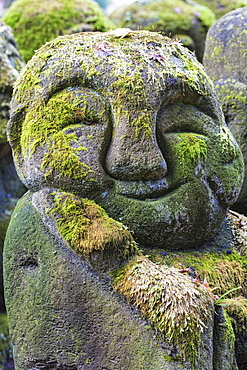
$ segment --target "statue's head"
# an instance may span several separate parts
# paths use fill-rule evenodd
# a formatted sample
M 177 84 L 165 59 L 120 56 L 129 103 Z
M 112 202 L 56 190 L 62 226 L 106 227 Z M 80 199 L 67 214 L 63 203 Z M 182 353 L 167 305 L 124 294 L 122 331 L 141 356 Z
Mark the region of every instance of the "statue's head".
M 10 103 L 14 83 L 18 77 L 20 69 L 24 66 L 24 62 L 23 62 L 17 49 L 12 31 L 13 30 L 4 23 L 5 22 L 0 22 L 0 145 L 7 143 L 6 134 L 6 128 L 9 117 Z
M 8 128 L 9 137 L 19 175 L 26 186 L 33 191 L 46 187 L 62 189 L 85 198 L 93 199 L 105 208 L 109 215 L 127 225 L 139 242 L 149 246 L 177 248 L 201 244 L 214 235 L 224 218 L 228 207 L 233 203 L 238 195 L 242 181 L 243 164 L 240 150 L 224 122 L 223 115 L 211 83 L 202 66 L 191 53 L 177 42 L 156 33 L 145 31 L 134 32 L 127 29 L 120 29 L 106 33 L 86 33 L 60 37 L 43 46 L 30 61 L 22 72 L 14 91 L 11 117 Z

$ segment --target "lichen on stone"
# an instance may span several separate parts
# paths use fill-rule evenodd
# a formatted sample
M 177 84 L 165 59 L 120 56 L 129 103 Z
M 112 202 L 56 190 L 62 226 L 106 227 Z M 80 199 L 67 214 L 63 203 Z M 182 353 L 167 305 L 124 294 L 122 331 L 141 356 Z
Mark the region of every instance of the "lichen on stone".
M 136 30 L 141 28 L 152 31 L 161 32 L 170 37 L 177 38 L 178 35 L 182 35 L 182 41 L 186 37 L 190 38 L 189 44 L 186 42 L 190 49 L 196 52 L 197 57 L 202 60 L 205 39 L 207 30 L 216 21 L 215 16 L 209 7 L 200 4 L 195 2 L 190 2 L 178 0 L 174 1 L 166 0 L 159 1 L 136 1 L 130 4 L 117 8 L 109 15 L 111 20 L 119 27 L 129 27 Z

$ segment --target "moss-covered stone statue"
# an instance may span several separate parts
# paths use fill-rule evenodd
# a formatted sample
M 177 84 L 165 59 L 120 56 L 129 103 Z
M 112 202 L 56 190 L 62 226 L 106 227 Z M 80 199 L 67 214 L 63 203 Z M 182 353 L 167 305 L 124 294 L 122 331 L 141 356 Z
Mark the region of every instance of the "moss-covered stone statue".
M 245 164 L 247 164 L 247 146 L 246 142 L 247 128 L 247 39 L 246 35 L 247 23 L 247 6 L 233 11 L 227 14 L 216 22 L 209 31 L 207 38 L 205 55 L 204 60 L 205 67 L 208 74 L 212 79 L 214 83 L 220 100 L 222 105 L 227 124 L 234 135 L 243 153 Z M 246 214 L 247 212 L 247 165 L 245 168 L 245 178 L 243 187 L 238 200 L 234 207 L 238 210 Z
M 9 118 L 10 101 L 13 89 L 13 85 L 19 74 L 20 69 L 24 66 L 24 64 L 16 47 L 15 42 L 11 28 L 2 22 L 0 22 L 0 256 L 2 255 L 3 243 L 5 234 L 12 210 L 13 210 L 18 199 L 24 193 L 25 189 L 23 185 L 20 181 L 16 173 L 12 158 L 10 145 L 7 143 L 6 132 L 7 123 Z M 2 278 L 0 277 L 0 311 L 2 311 L 4 306 L 3 301 Z M 0 267 L 0 276 L 2 275 L 2 267 Z
M 224 369 L 235 369 L 234 336 L 231 326 L 221 310 L 214 325 L 214 304 L 215 298 L 205 282 L 188 274 L 181 266 L 175 267 L 160 263 L 156 249 L 193 247 L 197 249 L 216 234 L 225 217 L 228 208 L 237 198 L 243 178 L 243 161 L 239 147 L 224 122 L 223 115 L 212 85 L 201 64 L 178 42 L 153 32 L 119 29 L 105 33 L 84 33 L 59 37 L 43 46 L 29 62 L 20 75 L 13 95 L 11 116 L 8 126 L 8 135 L 13 151 L 18 174 L 29 190 L 18 203 L 7 233 L 4 256 L 6 301 L 13 344 L 16 370 L 51 368 L 66 369 L 152 370 L 213 369 L 214 364 L 223 364 Z
M 216 20 L 214 13 L 206 6 L 201 5 L 195 2 L 189 2 L 181 0 L 145 0 L 143 1 L 138 1 L 118 8 L 109 15 L 110 19 L 119 27 L 128 27 L 135 30 L 140 29 L 161 32 L 171 37 L 178 38 L 186 47 L 195 52 L 198 59 L 202 61 L 205 44 L 205 40 L 206 34 L 209 28 Z
M 17 0 L 7 9 L 2 19 L 7 24 L 13 28 L 16 40 L 20 51 L 26 62 L 30 59 L 36 50 L 46 42 L 60 35 L 86 31 L 106 31 L 114 27 L 98 4 L 94 1 L 90 0 Z
M 244 7 L 247 6 L 247 0 L 197 0 L 198 3 L 209 7 L 215 14 L 217 18 L 217 19 L 221 17 L 227 13 L 238 8 Z M 188 1 L 184 0 L 189 3 L 189 0 Z
M 7 368 L 12 369 L 11 364 L 11 349 L 4 303 L 2 271 L 2 255 L 4 239 L 7 227 L 13 210 L 19 197 L 25 192 L 25 187 L 20 181 L 16 173 L 12 158 L 10 146 L 7 142 L 6 133 L 6 128 L 9 117 L 9 108 L 14 83 L 19 74 L 20 69 L 24 66 L 23 62 L 16 47 L 13 35 L 11 28 L 2 22 L 0 22 L 0 368 L 3 369 Z

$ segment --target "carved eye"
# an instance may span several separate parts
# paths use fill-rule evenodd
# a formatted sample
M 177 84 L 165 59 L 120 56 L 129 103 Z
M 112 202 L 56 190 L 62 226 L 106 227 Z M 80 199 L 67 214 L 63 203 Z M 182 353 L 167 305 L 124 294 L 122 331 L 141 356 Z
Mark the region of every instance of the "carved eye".
M 171 102 L 162 105 L 158 113 L 157 118 L 157 137 L 164 135 L 165 133 L 184 132 L 189 132 L 209 136 L 213 134 L 219 132 L 219 125 L 217 125 L 211 117 L 200 111 L 197 107 L 179 102 Z

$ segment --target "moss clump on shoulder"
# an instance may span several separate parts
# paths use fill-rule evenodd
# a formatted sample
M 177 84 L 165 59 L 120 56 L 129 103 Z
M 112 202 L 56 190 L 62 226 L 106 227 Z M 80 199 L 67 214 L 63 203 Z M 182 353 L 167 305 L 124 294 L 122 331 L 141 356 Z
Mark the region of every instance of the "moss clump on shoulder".
M 25 60 L 29 60 L 37 49 L 46 42 L 51 40 L 62 34 L 80 32 L 84 30 L 89 31 L 106 31 L 112 28 L 112 24 L 96 2 L 89 0 L 16 0 L 4 14 L 3 21 L 14 29 L 16 37 L 16 41 Z
M 179 351 L 180 359 L 185 360 L 190 359 L 193 369 L 200 349 L 200 337 L 207 325 L 208 321 L 212 315 L 213 303 L 213 298 L 209 291 L 202 285 L 197 285 L 188 277 L 181 273 L 178 269 L 171 267 L 169 268 L 155 264 L 146 257 L 142 256 L 137 256 L 132 260 L 123 268 L 113 272 L 115 289 L 119 292 L 129 301 L 139 308 L 144 316 L 151 322 L 153 326 L 161 332 L 169 342 L 177 347 Z
M 172 266 L 186 270 L 202 281 L 206 280 L 211 288 L 213 289 L 215 295 L 220 296 L 226 292 L 243 285 L 247 274 L 246 266 L 247 260 L 247 256 L 240 256 L 237 251 L 232 250 L 228 253 L 223 251 L 219 252 L 214 251 L 212 252 L 199 250 L 197 251 L 182 251 L 162 253 L 156 250 L 152 252 L 150 257 L 153 262 L 166 264 L 164 266 Z M 245 294 L 245 288 L 243 287 L 242 289 L 231 293 L 230 297 L 237 296 L 240 294 Z
M 105 255 L 104 260 L 112 260 L 116 258 L 121 264 L 134 254 L 139 253 L 135 242 L 131 234 L 125 226 L 109 217 L 103 209 L 92 200 L 78 198 L 69 193 L 57 192 L 52 194 L 53 200 L 53 205 L 49 211 L 50 216 L 55 220 L 59 232 L 73 250 L 74 250 L 86 260 L 90 262 L 95 267 L 100 269 L 105 266 L 100 266 L 100 261 L 94 261 L 93 255 L 98 252 L 101 257 Z
M 235 212 L 229 214 L 226 222 L 230 224 L 238 249 L 224 246 L 224 238 L 216 239 L 196 251 L 175 251 L 177 252 L 157 250 L 148 251 L 151 261 L 158 263 L 162 266 L 178 268 L 191 276 L 200 283 L 204 283 L 213 293 L 216 300 L 216 304 L 222 306 L 228 314 L 233 325 L 236 335 L 247 330 L 247 323 L 246 319 L 247 315 L 247 291 L 246 284 L 247 272 L 246 237 L 246 232 L 244 227 L 246 224 L 246 219 L 241 217 L 237 217 Z M 228 234 L 227 241 L 230 246 L 230 237 Z

